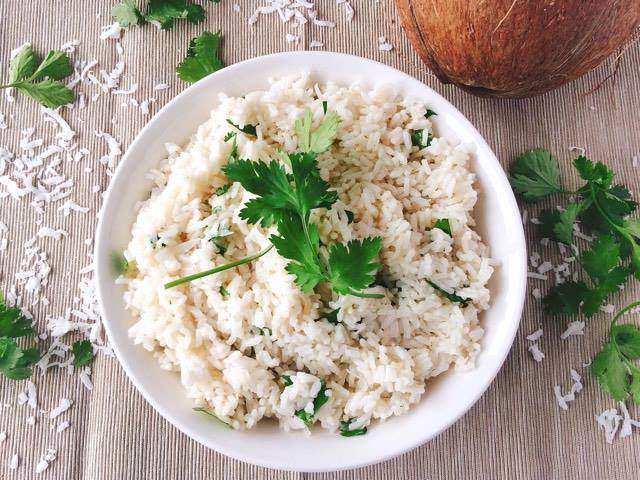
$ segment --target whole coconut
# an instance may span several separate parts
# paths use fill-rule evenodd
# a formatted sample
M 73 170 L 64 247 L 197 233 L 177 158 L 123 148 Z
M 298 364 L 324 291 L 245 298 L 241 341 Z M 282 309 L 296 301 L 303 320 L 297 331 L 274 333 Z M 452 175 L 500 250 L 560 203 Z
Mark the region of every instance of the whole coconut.
M 507 97 L 526 97 L 540 94 L 573 80 L 596 67 L 612 53 L 630 39 L 640 22 L 640 0 L 396 0 L 403 26 L 411 42 L 422 59 L 441 81 L 458 85 L 477 95 Z

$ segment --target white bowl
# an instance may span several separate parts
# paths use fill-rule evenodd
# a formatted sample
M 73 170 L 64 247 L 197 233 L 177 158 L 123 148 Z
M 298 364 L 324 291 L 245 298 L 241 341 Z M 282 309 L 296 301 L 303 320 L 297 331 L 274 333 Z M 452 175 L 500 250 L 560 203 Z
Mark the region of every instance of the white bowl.
M 526 249 L 523 229 L 517 205 L 506 177 L 494 154 L 481 136 L 465 117 L 447 101 L 431 89 L 415 79 L 380 63 L 348 55 L 319 52 L 291 52 L 256 58 L 230 66 L 196 83 L 167 104 L 147 125 L 128 149 L 111 182 L 101 213 L 97 233 L 95 256 L 98 295 L 105 327 L 116 355 L 131 380 L 151 405 L 166 419 L 191 438 L 219 452 L 243 461 L 272 468 L 300 471 L 330 471 L 357 467 L 385 460 L 414 448 L 433 438 L 462 416 L 482 395 L 498 372 L 511 346 L 520 321 L 526 287 Z M 476 144 L 475 167 L 481 199 L 476 209 L 478 228 L 492 255 L 501 265 L 495 272 L 490 285 L 492 296 L 491 308 L 482 314 L 482 323 L 486 331 L 475 369 L 466 373 L 448 372 L 429 382 L 424 398 L 406 414 L 381 423 L 375 422 L 364 436 L 346 438 L 316 429 L 310 437 L 281 431 L 273 421 L 264 421 L 250 431 L 231 431 L 192 410 L 192 403 L 185 396 L 177 374 L 161 370 L 150 353 L 132 343 L 126 332 L 133 321 L 122 300 L 123 289 L 115 283 L 110 264 L 110 253 L 124 250 L 130 238 L 130 230 L 136 215 L 135 203 L 148 197 L 151 185 L 145 174 L 165 157 L 164 142 L 183 144 L 207 118 L 217 99 L 218 92 L 236 95 L 268 87 L 268 78 L 308 71 L 319 81 L 376 83 L 389 81 L 405 95 L 422 100 L 438 113 L 435 123 L 438 134 Z

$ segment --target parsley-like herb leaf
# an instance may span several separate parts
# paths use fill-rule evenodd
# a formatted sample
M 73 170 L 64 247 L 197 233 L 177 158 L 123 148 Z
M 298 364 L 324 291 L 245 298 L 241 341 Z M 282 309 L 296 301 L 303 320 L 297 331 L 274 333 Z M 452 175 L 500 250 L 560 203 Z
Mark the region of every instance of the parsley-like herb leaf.
M 114 5 L 112 8 L 112 18 L 123 27 L 127 27 L 131 25 L 136 25 L 145 23 L 145 18 L 138 8 L 133 0 L 124 0 L 119 3 Z
M 257 126 L 255 125 L 250 124 L 246 124 L 242 127 L 235 123 L 230 119 L 226 119 L 227 123 L 242 132 L 248 135 L 255 136 L 253 137 L 257 136 Z
M 630 396 L 636 403 L 640 404 L 640 369 L 632 362 L 640 357 L 640 327 L 631 324 L 617 325 L 617 322 L 622 315 L 632 309 L 640 306 L 640 302 L 636 302 L 629 305 L 616 314 L 611 323 L 608 342 L 604 344 L 601 350 L 593 359 L 591 365 L 591 372 L 597 378 L 602 390 L 616 400 L 620 401 L 624 400 Z
M 311 426 L 315 420 L 315 416 L 321 407 L 327 402 L 329 398 L 326 394 L 327 390 L 325 381 L 321 379 L 321 388 L 316 396 L 313 401 L 313 412 L 311 413 L 306 412 L 304 409 L 300 409 L 295 412 L 295 416 L 301 419 L 307 427 Z
M 222 424 L 227 428 L 233 430 L 234 428 L 231 424 L 223 420 L 211 411 L 203 407 L 194 407 L 193 411 L 206 414 L 208 416 L 214 419 L 218 422 Z
M 357 418 L 351 418 L 347 421 L 342 421 L 339 430 L 341 436 L 348 437 L 358 436 L 363 435 L 367 433 L 367 427 L 364 427 L 356 429 L 349 429 L 349 427 Z
M 192 39 L 189 46 L 185 59 L 180 63 L 176 69 L 177 74 L 180 79 L 186 82 L 195 82 L 224 67 L 223 61 L 219 58 L 219 49 L 221 38 L 221 32 L 213 33 L 205 31 L 199 36 Z
M 449 219 L 444 218 L 446 219 L 438 219 L 435 223 L 433 227 L 435 229 L 439 229 L 441 230 L 450 236 L 452 235 L 450 225 Z
M 450 301 L 456 303 L 460 303 L 462 307 L 466 307 L 470 300 L 471 299 L 464 298 L 456 294 L 445 290 L 434 282 L 427 280 L 428 284 Z
M 70 61 L 66 53 L 59 51 L 50 51 L 41 63 L 37 56 L 30 46 L 24 46 L 11 61 L 9 71 L 9 83 L 5 85 L 0 85 L 0 89 L 13 87 L 49 108 L 55 108 L 73 102 L 74 98 L 73 93 L 61 80 L 72 73 L 73 69 Z
M 346 244 L 333 244 L 329 250 L 329 277 L 333 290 L 339 293 L 347 294 L 367 288 L 375 281 L 375 272 L 381 268 L 381 264 L 372 260 L 378 256 L 382 243 L 381 237 L 370 237 L 360 240 L 353 240 Z
M 552 193 L 562 192 L 563 190 L 560 185 L 560 169 L 557 159 L 550 154 L 547 150 L 541 149 L 533 149 L 527 151 L 518 157 L 513 163 L 510 170 L 510 180 L 512 187 L 515 192 L 520 194 L 528 201 L 536 201 L 541 199 Z
M 338 115 L 333 111 L 326 113 L 323 119 L 316 129 L 312 131 L 312 113 L 310 109 L 306 107 L 303 117 L 295 122 L 295 130 L 298 137 L 298 144 L 301 151 L 306 152 L 321 153 L 325 151 L 330 147 L 334 140 L 337 132 L 337 127 L 340 121 Z
M 81 340 L 73 343 L 72 348 L 73 360 L 73 364 L 75 368 L 80 368 L 87 365 L 93 361 L 94 357 L 94 352 L 92 344 L 89 340 Z

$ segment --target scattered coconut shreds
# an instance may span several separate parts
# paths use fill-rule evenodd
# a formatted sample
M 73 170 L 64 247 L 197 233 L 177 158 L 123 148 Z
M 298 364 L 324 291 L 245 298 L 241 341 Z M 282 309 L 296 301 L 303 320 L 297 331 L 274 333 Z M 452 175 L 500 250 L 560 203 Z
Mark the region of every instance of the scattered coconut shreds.
M 50 448 L 48 448 L 45 454 L 42 455 L 35 469 L 35 473 L 39 474 L 40 473 L 44 472 L 57 457 L 57 450 Z
M 91 369 L 88 367 L 86 367 L 80 372 L 79 377 L 81 382 L 85 387 L 87 390 L 91 391 L 93 388 L 93 386 L 91 378 Z
M 624 438 L 631 435 L 633 427 L 640 428 L 640 421 L 631 418 L 628 410 L 625 403 L 622 401 L 619 402 L 620 410 L 623 416 L 623 422 L 620 431 L 620 438 Z
M 544 353 L 540 350 L 538 345 L 539 344 L 535 343 L 533 345 L 529 346 L 528 350 L 530 353 L 534 361 L 540 363 L 545 357 Z
M 14 453 L 11 458 L 9 462 L 9 468 L 13 470 L 15 470 L 19 465 L 19 457 L 17 453 Z
M 236 3 L 235 4 L 234 2 L 233 7 L 234 12 L 239 13 L 240 13 L 241 9 L 240 5 Z
M 293 34 L 287 33 L 285 36 L 287 43 L 298 43 L 299 39 L 299 36 Z
M 568 338 L 569 336 L 584 335 L 584 331 L 585 323 L 584 321 L 573 321 L 568 324 L 566 330 L 559 337 L 564 340 Z
M 380 51 L 391 51 L 394 47 L 387 41 L 386 37 L 382 36 L 378 38 L 379 48 Z
M 165 83 L 157 83 L 153 88 L 154 91 L 158 91 L 165 90 L 170 88 L 169 84 Z
M 61 398 L 59 402 L 58 406 L 49 412 L 49 419 L 53 419 L 57 417 L 65 412 L 72 406 L 73 402 L 73 401 L 65 398 Z
M 57 425 L 56 430 L 57 433 L 61 433 L 65 430 L 70 426 L 70 423 L 67 421 L 63 421 Z
M 640 157 L 638 156 L 633 156 L 632 159 L 632 165 L 634 168 L 638 168 L 640 165 Z
M 547 275 L 543 275 L 536 272 L 528 272 L 527 274 L 528 278 L 535 279 L 544 280 L 544 281 L 548 280 L 548 276 Z
M 615 312 L 616 308 L 614 305 L 610 304 L 608 304 L 601 306 L 600 309 L 603 312 L 609 314 L 611 314 Z
M 568 393 L 562 394 L 560 385 L 555 385 L 553 390 L 557 402 L 560 408 L 566 411 L 569 407 L 569 403 L 574 401 L 576 397 L 576 394 L 583 390 L 583 385 L 581 382 L 581 377 L 575 369 L 570 369 L 570 375 L 573 383 Z
M 582 156 L 584 156 L 586 152 L 585 148 L 576 146 L 569 146 L 568 149 L 569 152 L 573 153 L 577 153 Z
M 622 418 L 618 413 L 616 409 L 612 408 L 613 409 L 606 410 L 596 417 L 596 421 L 601 429 L 604 430 L 605 436 L 607 443 L 612 444 L 621 422 Z
M 542 297 L 542 295 L 539 288 L 534 288 L 531 292 L 532 295 L 536 300 L 540 300 Z
M 0 432 L 0 443 L 4 442 L 7 438 L 7 435 L 5 431 L 1 431 L 3 432 Z
M 118 22 L 113 23 L 113 24 L 102 27 L 100 37 L 101 40 L 105 40 L 110 39 L 119 40 L 121 37 L 123 29 Z
M 30 416 L 26 419 L 26 423 L 31 426 L 35 425 L 36 421 L 36 418 L 34 416 Z
M 543 331 L 540 327 L 540 329 L 538 329 L 527 336 L 526 339 L 530 341 L 534 341 L 534 342 L 540 339 L 543 335 Z
M 322 48 L 324 47 L 324 43 L 320 41 L 314 40 L 313 40 L 309 43 L 309 47 L 312 48 Z

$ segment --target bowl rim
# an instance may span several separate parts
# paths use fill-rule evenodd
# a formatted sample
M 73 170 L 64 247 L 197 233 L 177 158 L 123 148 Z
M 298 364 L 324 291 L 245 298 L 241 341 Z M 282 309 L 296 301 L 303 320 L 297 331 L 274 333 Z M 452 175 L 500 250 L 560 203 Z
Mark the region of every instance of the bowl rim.
M 257 63 L 280 58 L 294 61 L 325 57 L 360 63 L 376 69 L 384 69 L 405 82 L 418 82 L 428 95 L 449 108 L 448 114 L 453 115 L 473 137 L 478 149 L 488 154 L 486 160 L 496 165 L 502 174 L 498 181 L 509 184 L 501 164 L 484 138 L 475 127 L 454 105 L 433 89 L 419 80 L 395 68 L 377 61 L 349 54 L 323 51 L 291 51 L 265 55 L 248 59 L 226 67 L 189 86 L 165 104 L 136 135 L 118 164 L 104 197 L 95 236 L 94 254 L 96 293 L 102 320 L 110 345 L 126 375 L 147 402 L 166 420 L 186 436 L 213 450 L 235 459 L 251 464 L 272 469 L 296 472 L 326 472 L 353 469 L 379 463 L 413 450 L 431 440 L 450 427 L 469 411 L 490 386 L 501 369 L 511 349 L 520 324 L 526 294 L 527 276 L 527 254 L 524 230 L 520 220 L 516 239 L 519 249 L 517 260 L 522 277 L 512 279 L 521 283 L 516 297 L 512 300 L 517 306 L 505 337 L 505 344 L 486 379 L 468 398 L 463 407 L 441 427 L 420 438 L 401 446 L 391 446 L 387 454 L 362 461 L 346 462 L 336 466 L 301 468 L 265 461 L 257 461 L 244 452 L 230 449 L 218 441 L 214 448 L 209 440 L 190 431 L 172 413 L 157 402 L 152 394 L 144 387 L 140 377 L 126 360 L 117 343 L 113 341 L 113 327 L 106 314 L 103 287 L 106 281 L 113 281 L 112 275 L 105 271 L 99 259 L 104 255 L 108 255 L 107 226 L 104 219 L 106 211 L 113 200 L 115 185 L 123 181 L 125 174 L 123 166 L 134 161 L 131 152 L 135 151 L 139 144 L 145 144 L 149 132 L 164 114 L 198 89 L 203 89 L 222 72 L 227 75 Z M 510 203 L 509 209 L 520 219 L 519 209 L 514 195 L 509 186 L 510 195 L 504 199 Z M 265 73 L 265 79 L 270 77 Z

